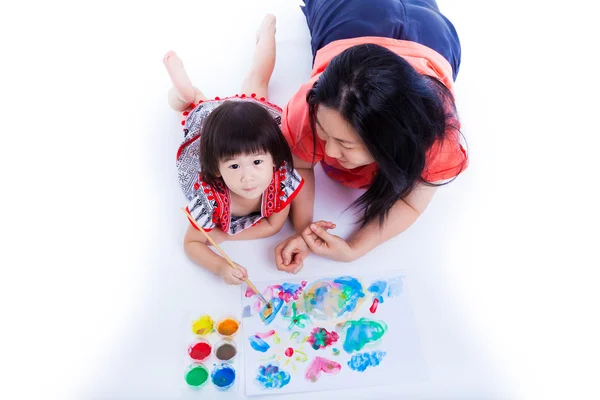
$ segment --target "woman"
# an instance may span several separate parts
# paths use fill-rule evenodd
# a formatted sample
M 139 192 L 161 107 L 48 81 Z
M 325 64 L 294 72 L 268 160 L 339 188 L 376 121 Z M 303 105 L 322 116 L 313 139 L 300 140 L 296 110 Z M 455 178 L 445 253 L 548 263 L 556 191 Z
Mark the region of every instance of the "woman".
M 292 221 L 297 233 L 277 246 L 275 252 L 278 269 L 294 273 L 299 272 L 309 251 L 340 261 L 353 261 L 411 226 L 424 211 L 439 186 L 452 180 L 468 166 L 468 158 L 461 141 L 453 94 L 453 83 L 457 76 L 460 64 L 460 43 L 456 32 L 449 20 L 442 15 L 434 1 L 366 0 L 306 0 L 303 8 L 312 37 L 313 67 L 311 78 L 293 97 L 284 110 L 282 128 L 293 154 L 295 166 L 306 181 L 304 187 L 292 203 Z M 314 191 L 314 173 L 312 167 L 316 162 L 320 162 L 328 176 L 349 187 L 368 189 L 354 204 L 362 213 L 357 229 L 347 241 L 328 232 L 336 226 L 330 221 L 313 221 Z

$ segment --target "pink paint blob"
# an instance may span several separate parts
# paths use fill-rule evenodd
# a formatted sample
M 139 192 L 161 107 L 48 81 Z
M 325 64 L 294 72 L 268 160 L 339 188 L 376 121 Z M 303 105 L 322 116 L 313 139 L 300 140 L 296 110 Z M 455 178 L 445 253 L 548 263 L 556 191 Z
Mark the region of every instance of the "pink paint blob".
M 333 375 L 338 373 L 341 369 L 341 365 L 339 363 L 317 356 L 312 361 L 307 369 L 305 377 L 312 382 L 315 382 L 319 379 L 322 372 Z
M 287 357 L 291 357 L 294 353 L 294 350 L 290 347 L 285 350 L 285 354 Z
M 369 310 L 370 310 L 370 312 L 374 314 L 376 312 L 377 308 L 379 302 L 377 298 L 375 298 Z
M 256 336 L 263 339 L 274 335 L 275 334 L 275 330 L 270 330 L 270 331 L 262 333 L 256 333 L 255 336 Z

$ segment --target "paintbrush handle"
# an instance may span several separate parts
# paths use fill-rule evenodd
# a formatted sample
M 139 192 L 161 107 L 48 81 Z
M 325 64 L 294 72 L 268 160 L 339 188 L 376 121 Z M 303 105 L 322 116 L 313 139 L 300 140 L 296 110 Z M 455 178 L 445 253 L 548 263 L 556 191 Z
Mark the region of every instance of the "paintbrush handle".
M 194 226 L 204 234 L 209 242 L 218 250 L 232 268 L 239 270 L 239 269 L 233 262 L 219 246 L 215 242 L 202 227 L 199 226 L 189 212 L 183 207 L 182 210 L 188 217 Z M 244 281 L 266 304 L 267 302 L 266 300 L 251 281 L 247 278 L 245 278 Z

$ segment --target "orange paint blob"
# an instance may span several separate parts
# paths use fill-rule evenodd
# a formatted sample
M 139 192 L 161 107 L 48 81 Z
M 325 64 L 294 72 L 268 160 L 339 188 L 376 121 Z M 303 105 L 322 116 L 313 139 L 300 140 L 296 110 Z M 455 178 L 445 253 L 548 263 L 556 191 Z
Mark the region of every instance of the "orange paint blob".
M 227 336 L 233 335 L 237 331 L 239 327 L 239 323 L 235 320 L 230 318 L 227 318 L 220 322 L 217 327 L 217 331 L 222 335 Z

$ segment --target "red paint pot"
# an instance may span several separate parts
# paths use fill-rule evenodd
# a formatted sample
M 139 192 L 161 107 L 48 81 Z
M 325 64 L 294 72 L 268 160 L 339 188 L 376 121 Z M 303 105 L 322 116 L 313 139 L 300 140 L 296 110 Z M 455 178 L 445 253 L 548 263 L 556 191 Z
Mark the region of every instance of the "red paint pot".
M 201 362 L 207 359 L 210 355 L 212 351 L 212 346 L 208 341 L 204 340 L 199 340 L 188 347 L 188 353 L 191 359 L 197 362 Z

